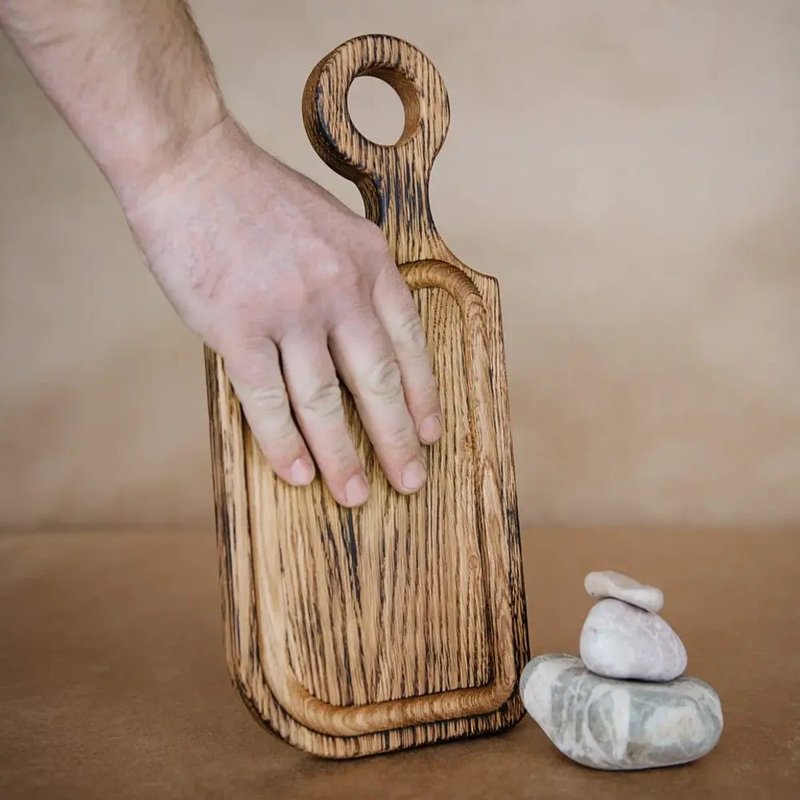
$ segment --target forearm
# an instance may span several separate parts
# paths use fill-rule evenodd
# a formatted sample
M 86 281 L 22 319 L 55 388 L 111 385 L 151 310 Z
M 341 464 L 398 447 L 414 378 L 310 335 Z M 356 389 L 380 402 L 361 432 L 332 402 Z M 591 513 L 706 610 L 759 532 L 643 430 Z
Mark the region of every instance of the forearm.
M 184 0 L 0 0 L 0 24 L 17 48 L 32 73 L 100 167 L 125 206 L 133 202 L 164 170 L 175 163 L 195 140 L 225 119 L 225 108 L 206 52 Z
M 441 409 L 418 312 L 379 229 L 357 216 L 319 187 L 263 152 L 228 118 L 202 43 L 183 0 L 0 0 L 0 25 L 10 36 L 34 75 L 103 170 L 125 208 L 129 225 L 154 276 L 187 324 L 221 356 L 255 438 L 278 475 L 295 486 L 310 483 L 318 466 L 336 500 L 352 507 L 366 502 L 369 488 L 360 458 L 347 429 L 339 381 L 344 380 L 357 400 L 364 425 L 391 484 L 400 492 L 417 491 L 427 478 L 419 439 L 431 443 L 441 436 Z

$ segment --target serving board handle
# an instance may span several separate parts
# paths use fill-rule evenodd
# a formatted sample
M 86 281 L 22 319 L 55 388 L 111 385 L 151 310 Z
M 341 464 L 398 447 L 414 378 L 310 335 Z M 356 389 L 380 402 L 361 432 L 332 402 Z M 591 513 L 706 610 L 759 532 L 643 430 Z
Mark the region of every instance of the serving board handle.
M 366 35 L 351 40 L 338 47 L 322 59 L 310 74 L 303 95 L 303 119 L 309 139 L 319 155 L 333 170 L 356 183 L 364 199 L 366 216 L 381 227 L 398 264 L 425 259 L 437 259 L 458 265 L 443 243 L 436 229 L 429 206 L 429 177 L 434 160 L 445 139 L 449 124 L 449 105 L 446 90 L 440 74 L 424 54 L 408 42 L 386 35 Z M 348 110 L 348 91 L 353 81 L 361 76 L 377 77 L 393 87 L 401 99 L 405 113 L 405 125 L 399 140 L 394 145 L 380 145 L 366 138 L 355 126 Z

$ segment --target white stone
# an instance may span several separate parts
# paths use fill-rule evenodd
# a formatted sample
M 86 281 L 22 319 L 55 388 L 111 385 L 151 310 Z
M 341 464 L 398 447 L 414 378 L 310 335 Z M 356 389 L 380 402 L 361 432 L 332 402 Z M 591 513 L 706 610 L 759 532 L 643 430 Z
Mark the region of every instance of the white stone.
M 663 607 L 664 599 L 662 590 L 654 586 L 643 584 L 628 576 L 612 570 L 591 572 L 586 575 L 584 583 L 585 589 L 588 594 L 597 598 L 604 598 L 609 597 L 619 599 L 648 611 L 657 612 Z
M 598 602 L 588 614 L 580 636 L 580 655 L 586 667 L 599 675 L 611 678 L 653 681 L 671 681 L 683 673 L 687 664 L 687 653 L 681 639 L 664 619 L 658 615 L 613 598 L 608 598 Z
M 632 770 L 673 765 L 693 761 L 709 753 L 718 742 L 723 726 L 722 710 L 718 696 L 710 686 L 697 678 L 682 678 L 669 683 L 650 683 L 603 678 L 588 671 L 577 657 L 561 654 L 546 654 L 533 659 L 525 668 L 520 679 L 520 693 L 526 708 L 556 747 L 569 758 L 589 767 L 610 770 Z

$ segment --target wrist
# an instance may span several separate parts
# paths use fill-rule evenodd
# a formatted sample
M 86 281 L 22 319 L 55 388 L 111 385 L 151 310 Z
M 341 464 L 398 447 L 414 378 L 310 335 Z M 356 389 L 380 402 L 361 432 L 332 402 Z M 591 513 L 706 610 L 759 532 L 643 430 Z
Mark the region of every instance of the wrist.
M 148 179 L 126 186 L 124 194 L 118 191 L 131 230 L 140 241 L 152 242 L 168 233 L 169 225 L 167 221 L 193 214 L 198 209 L 213 209 L 230 187 L 236 186 L 252 167 L 254 155 L 261 152 L 232 116 L 225 115 L 222 119 L 189 141 L 171 158 L 161 163 Z
M 221 97 L 217 91 L 210 89 L 199 97 L 190 98 L 185 114 L 164 114 L 161 120 L 148 120 L 147 124 L 126 132 L 105 163 L 98 162 L 127 214 L 147 197 L 197 151 L 208 147 L 210 142 L 217 140 L 230 119 Z

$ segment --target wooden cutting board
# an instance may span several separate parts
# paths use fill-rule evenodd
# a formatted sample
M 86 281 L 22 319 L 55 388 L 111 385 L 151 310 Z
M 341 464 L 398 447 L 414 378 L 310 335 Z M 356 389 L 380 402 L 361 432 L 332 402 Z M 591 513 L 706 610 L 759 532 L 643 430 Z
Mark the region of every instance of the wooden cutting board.
M 310 74 L 303 98 L 304 123 L 314 148 L 330 167 L 359 185 L 369 218 L 381 227 L 419 306 L 442 395 L 444 435 L 428 452 L 428 482 L 420 493 L 403 497 L 384 478 L 349 396 L 344 396 L 348 421 L 373 490 L 367 504 L 355 511 L 338 506 L 318 478 L 310 487 L 292 488 L 273 475 L 250 432 L 218 354 L 205 350 L 224 621 L 228 661 L 234 683 L 257 718 L 290 743 L 324 757 L 352 757 L 501 730 L 519 721 L 524 712 L 516 690 L 517 678 L 529 655 L 505 366 L 497 281 L 462 264 L 444 244 L 434 225 L 428 203 L 428 177 L 449 125 L 449 106 L 443 81 L 429 60 L 409 43 L 387 36 L 363 36 L 347 42 L 326 56 Z M 405 107 L 405 130 L 395 146 L 382 146 L 367 140 L 355 129 L 347 110 L 347 91 L 354 78 L 364 75 L 379 77 L 395 88 Z

